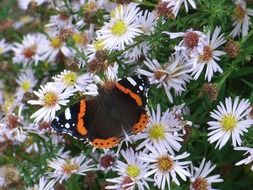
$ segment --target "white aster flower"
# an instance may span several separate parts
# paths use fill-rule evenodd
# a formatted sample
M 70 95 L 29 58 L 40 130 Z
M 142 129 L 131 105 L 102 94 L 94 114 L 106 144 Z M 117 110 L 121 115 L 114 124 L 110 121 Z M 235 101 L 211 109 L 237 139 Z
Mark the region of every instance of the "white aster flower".
M 190 181 L 191 181 L 190 190 L 200 190 L 198 189 L 207 190 L 218 190 L 211 187 L 212 183 L 216 183 L 223 182 L 223 179 L 221 179 L 219 174 L 210 176 L 207 176 L 215 169 L 216 165 L 212 165 L 211 161 L 206 162 L 206 159 L 204 158 L 201 163 L 199 167 L 193 167 L 193 165 L 192 164 L 191 171 L 191 176 L 192 174 Z
M 186 83 L 190 81 L 191 77 L 188 73 L 190 72 L 190 66 L 185 63 L 185 59 L 182 55 L 176 54 L 170 57 L 168 62 L 162 65 L 156 60 L 155 59 L 151 60 L 147 59 L 148 60 L 143 62 L 151 71 L 152 72 L 141 69 L 138 69 L 138 73 L 148 76 L 151 84 L 157 84 L 158 88 L 162 86 L 164 87 L 166 94 L 171 102 L 173 102 L 173 100 L 170 90 L 174 90 L 176 94 L 180 94 L 183 91 L 185 91 L 185 87 Z
M 253 148 L 245 147 L 236 147 L 233 149 L 241 151 L 247 151 L 243 154 L 246 155 L 247 155 L 247 157 L 240 161 L 235 164 L 235 165 L 239 166 L 238 165 L 246 164 L 244 165 L 251 164 L 252 164 L 251 169 L 253 172 Z
M 203 32 L 199 31 L 194 31 L 193 29 L 189 29 L 185 32 L 180 32 L 176 33 L 168 32 L 162 32 L 170 36 L 171 39 L 174 39 L 179 37 L 183 37 L 183 39 L 176 47 L 175 45 L 175 50 L 176 52 L 180 52 L 180 54 L 183 54 L 187 60 L 196 57 L 201 51 L 202 53 L 206 40 L 206 36 Z
M 179 151 L 181 147 L 180 141 L 184 140 L 178 136 L 180 135 L 174 135 L 174 131 L 175 132 L 181 133 L 180 132 L 179 126 L 181 123 L 169 109 L 168 109 L 163 113 L 161 113 L 161 109 L 159 103 L 157 106 L 156 114 L 153 108 L 152 111 L 148 110 L 148 112 L 150 116 L 150 120 L 146 127 L 142 132 L 143 133 L 138 133 L 134 138 L 136 139 L 134 140 L 139 140 L 143 141 L 137 146 L 137 150 L 147 146 L 147 144 L 150 144 L 150 146 L 155 146 L 153 145 L 159 146 L 163 149 L 167 150 L 170 154 L 174 154 L 174 151 Z
M 44 59 L 49 61 L 50 62 L 54 62 L 59 54 L 60 53 L 67 57 L 71 57 L 74 55 L 73 50 L 73 49 L 67 46 L 65 42 L 61 40 L 56 30 L 52 29 L 47 32 L 49 36 L 49 39 L 45 45 L 46 51 L 43 55 L 43 57 Z
M 23 119 L 13 114 L 10 114 L 3 118 L 3 119 L 0 124 L 0 142 L 3 142 L 10 141 L 14 144 L 18 144 L 23 143 L 26 139 L 28 135 L 23 129 L 23 125 L 25 125 Z
M 65 90 L 65 89 L 64 85 L 59 84 L 55 83 L 48 83 L 45 85 L 40 87 L 42 88 L 37 91 L 34 91 L 34 94 L 40 99 L 36 100 L 29 100 L 28 103 L 34 105 L 38 105 L 43 106 L 33 114 L 32 114 L 31 118 L 35 118 L 35 122 L 37 123 L 42 120 L 46 122 L 48 122 L 53 121 L 51 120 L 55 118 L 56 111 L 60 110 L 61 106 L 61 105 L 66 106 L 69 101 L 68 98 L 73 95 L 73 92 Z
M 36 63 L 34 64 L 37 65 L 39 61 L 45 60 L 42 55 L 47 51 L 46 44 L 48 43 L 45 35 L 38 33 L 34 34 L 28 34 L 23 38 L 22 43 L 14 43 L 14 47 L 12 49 L 14 52 L 13 62 L 16 63 L 22 63 L 25 65 L 32 63 Z
M 134 38 L 142 33 L 142 29 L 141 31 L 140 26 L 135 21 L 135 19 L 139 13 L 139 9 L 136 4 L 130 3 L 132 4 L 124 5 L 118 5 L 112 13 L 113 15 L 110 21 L 103 26 L 99 31 L 97 31 L 99 42 L 101 39 L 103 45 L 105 49 L 112 50 L 124 50 L 127 45 L 132 45 L 134 42 Z
M 46 0 L 18 0 L 18 4 L 21 9 L 23 10 L 27 10 L 28 9 L 30 4 L 33 3 L 37 5 L 35 6 L 38 6 L 48 1 Z
M 80 75 L 77 73 L 73 71 L 67 70 L 65 70 L 58 75 L 54 77 L 53 78 L 55 82 L 55 83 L 59 83 L 63 85 L 68 91 L 77 92 L 75 91 L 87 92 L 87 86 L 95 82 L 95 76 L 89 73 L 82 74 Z
M 223 72 L 219 65 L 215 62 L 220 60 L 220 56 L 225 54 L 225 52 L 224 51 L 216 50 L 217 48 L 226 42 L 226 41 L 223 36 L 223 34 L 220 35 L 221 29 L 221 27 L 216 27 L 213 34 L 211 39 L 211 35 L 210 30 L 207 34 L 207 38 L 202 52 L 198 53 L 200 54 L 194 58 L 193 62 L 192 75 L 193 75 L 195 80 L 197 80 L 206 65 L 207 69 L 206 67 L 205 79 L 207 79 L 209 83 L 215 72 L 223 73 L 221 72 Z
M 18 77 L 16 81 L 19 86 L 17 92 L 17 94 L 21 94 L 22 97 L 24 93 L 28 92 L 32 92 L 33 86 L 34 88 L 37 82 L 37 80 L 34 74 L 33 70 L 28 68 L 28 69 L 23 70 Z
M 152 146 L 148 145 L 147 148 L 149 149 L 150 153 L 144 154 L 140 157 L 143 161 L 149 163 L 149 171 L 146 173 L 145 177 L 153 175 L 154 180 L 159 189 L 163 190 L 168 189 L 170 190 L 170 183 L 174 181 L 177 185 L 181 185 L 177 177 L 177 173 L 179 175 L 182 180 L 186 181 L 187 177 L 190 177 L 190 173 L 188 171 L 188 166 L 190 163 L 190 161 L 180 161 L 183 159 L 187 158 L 190 154 L 185 152 L 182 154 L 175 156 L 168 154 L 167 151 L 158 146 Z
M 6 39 L 1 39 L 0 42 L 0 55 L 5 53 L 11 50 L 12 48 L 11 44 L 8 43 L 4 40 Z
M 242 141 L 240 136 L 244 135 L 242 134 L 249 131 L 246 129 L 248 128 L 253 124 L 253 120 L 252 119 L 248 119 L 246 118 L 251 110 L 250 104 L 248 100 L 242 99 L 243 100 L 239 101 L 239 97 L 237 97 L 235 99 L 233 103 L 231 97 L 225 99 L 225 105 L 221 102 L 220 101 L 220 105 L 217 106 L 217 110 L 212 111 L 211 113 L 211 117 L 217 121 L 209 121 L 208 124 L 210 127 L 207 129 L 210 131 L 208 134 L 209 137 L 208 140 L 211 144 L 217 141 L 215 148 L 219 148 L 220 149 L 227 143 L 231 136 L 232 136 L 232 144 L 235 148 L 237 145 L 241 145 Z
M 127 189 L 131 190 L 135 188 L 136 187 L 140 190 L 149 189 L 149 186 L 147 182 L 151 180 L 144 176 L 147 173 L 148 165 L 141 160 L 139 158 L 140 154 L 137 152 L 133 152 L 135 151 L 131 148 L 130 148 L 125 151 L 123 150 L 120 152 L 124 160 L 124 161 L 117 160 L 116 168 L 115 166 L 114 170 L 118 172 L 119 176 L 122 176 L 129 177 L 129 183 L 124 184 L 126 187 L 127 185 Z M 120 183 L 118 183 L 118 176 L 115 180 L 115 178 L 111 179 L 107 179 L 106 181 L 113 183 L 117 182 L 116 184 L 107 186 L 106 189 L 120 189 L 119 186 L 123 186 L 124 185 Z
M 53 181 L 48 182 L 48 181 L 43 175 L 41 178 L 40 176 L 39 182 L 40 183 L 36 184 L 32 187 L 29 187 L 25 189 L 27 190 L 53 190 L 53 187 L 55 183 L 55 181 L 51 180 Z
M 176 17 L 179 11 L 182 4 L 184 4 L 184 6 L 187 13 L 189 9 L 188 4 L 189 3 L 192 8 L 195 9 L 196 9 L 196 5 L 194 0 L 163 0 L 163 2 L 167 2 L 168 3 L 167 7 L 173 10 L 172 11 L 172 12 L 174 15 Z
M 248 35 L 249 27 L 251 24 L 250 17 L 248 16 L 253 16 L 253 9 L 250 9 L 246 7 L 246 2 L 243 0 L 235 0 L 235 4 L 236 6 L 234 10 L 233 17 L 234 18 L 232 18 L 234 22 L 233 23 L 234 28 L 230 34 L 231 35 L 234 37 L 240 35 L 241 33 L 243 37 Z
M 157 16 L 154 11 L 152 12 L 151 12 L 147 10 L 140 12 L 137 17 L 135 22 L 139 25 L 140 25 L 140 29 L 142 30 L 144 35 L 150 35 L 152 32 L 156 23 L 158 17 Z M 141 42 L 132 48 L 124 52 L 123 56 L 127 59 L 132 63 L 134 62 L 143 56 L 147 57 L 148 55 L 148 51 L 150 50 L 150 46 L 148 42 L 147 41 L 143 41 Z
M 48 166 L 53 169 L 55 170 L 51 172 L 48 172 L 49 177 L 55 179 L 55 181 L 59 181 L 61 183 L 65 180 L 69 179 L 72 175 L 76 174 L 85 176 L 87 171 L 93 171 L 97 169 L 91 164 L 92 160 L 90 159 L 87 160 L 84 154 L 79 155 L 79 156 L 67 159 L 59 158 L 55 158 L 49 161 Z

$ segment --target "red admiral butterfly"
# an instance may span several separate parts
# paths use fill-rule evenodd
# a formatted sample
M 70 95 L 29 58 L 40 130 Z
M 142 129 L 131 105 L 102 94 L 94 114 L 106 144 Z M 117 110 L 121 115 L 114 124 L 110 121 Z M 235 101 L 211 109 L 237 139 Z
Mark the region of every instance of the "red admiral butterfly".
M 88 139 L 95 147 L 102 148 L 110 148 L 118 144 L 125 132 L 131 132 L 135 134 L 143 130 L 147 126 L 148 118 L 145 108 L 147 101 L 147 93 L 149 84 L 147 76 L 141 75 L 137 75 L 135 76 L 125 78 L 116 82 L 108 82 L 98 87 L 98 95 L 92 99 L 88 100 L 84 99 L 67 109 L 52 121 L 52 126 L 57 132 L 66 133 L 80 140 Z

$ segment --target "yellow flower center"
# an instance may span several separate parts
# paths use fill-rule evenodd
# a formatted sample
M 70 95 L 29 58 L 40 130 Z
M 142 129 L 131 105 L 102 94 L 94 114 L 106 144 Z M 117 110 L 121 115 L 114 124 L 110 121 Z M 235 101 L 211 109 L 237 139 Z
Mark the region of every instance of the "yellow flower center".
M 130 177 L 134 178 L 138 176 L 140 174 L 140 170 L 137 166 L 133 165 L 129 165 L 127 168 L 127 173 Z
M 74 84 L 76 82 L 77 78 L 77 74 L 74 72 L 70 72 L 66 74 L 65 74 L 63 78 L 64 81 L 66 85 L 70 86 Z
M 99 41 L 95 41 L 93 44 L 96 51 L 103 50 L 104 48 L 103 40 L 97 40 Z
M 2 54 L 4 52 L 4 48 L 2 47 L 0 47 L 0 54 Z
M 160 124 L 155 124 L 157 125 L 153 125 L 149 132 L 149 135 L 151 139 L 164 139 L 165 137 L 165 131 L 164 127 Z
M 193 190 L 208 190 L 208 187 L 209 185 L 206 179 L 204 178 L 197 178 L 192 184 L 192 186 Z
M 159 158 L 157 162 L 158 167 L 160 171 L 165 172 L 169 172 L 172 168 L 174 164 L 173 160 L 168 156 L 163 156 Z
M 54 37 L 56 38 L 52 38 L 51 41 L 51 46 L 56 49 L 60 48 L 61 46 L 61 41 L 59 37 Z
M 62 168 L 63 169 L 65 173 L 69 174 L 78 169 L 79 169 L 79 166 L 75 164 L 72 164 L 68 162 L 65 162 L 67 163 L 63 165 Z
M 58 97 L 56 93 L 52 92 L 46 92 L 44 96 L 44 105 L 48 107 L 54 106 L 57 102 L 58 101 Z
M 209 46 L 205 46 L 203 50 L 203 54 L 199 56 L 199 60 L 203 62 L 205 62 L 209 61 L 212 57 L 213 55 L 213 51 L 211 47 Z
M 239 5 L 238 4 L 234 10 L 234 17 L 238 20 L 242 22 L 243 21 L 246 14 L 246 13 L 245 9 L 241 6 Z
M 85 34 L 78 33 L 74 33 L 72 37 L 76 44 L 85 45 L 87 44 L 88 40 L 87 35 Z
M 31 86 L 31 82 L 29 81 L 23 81 L 23 84 L 22 82 L 21 87 L 23 90 L 24 91 L 26 92 L 30 90 Z
M 113 24 L 113 25 L 111 29 L 112 34 L 116 35 L 117 36 L 121 36 L 126 33 L 127 29 L 127 27 L 125 23 L 121 20 L 117 21 Z
M 221 121 L 222 128 L 226 131 L 228 131 L 232 130 L 236 127 L 237 123 L 237 121 L 236 117 L 230 114 L 226 115 L 225 115 Z

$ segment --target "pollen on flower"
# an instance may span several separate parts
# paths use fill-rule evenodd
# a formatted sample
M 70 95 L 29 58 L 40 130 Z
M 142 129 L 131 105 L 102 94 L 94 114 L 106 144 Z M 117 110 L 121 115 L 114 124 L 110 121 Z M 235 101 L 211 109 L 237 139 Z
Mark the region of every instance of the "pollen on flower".
M 173 160 L 168 156 L 163 156 L 158 159 L 157 163 L 159 170 L 163 172 L 167 172 L 171 170 L 174 164 Z
M 44 105 L 48 107 L 54 106 L 57 102 L 58 101 L 58 97 L 56 93 L 52 92 L 46 92 L 44 96 Z
M 198 45 L 199 37 L 199 35 L 197 33 L 193 32 L 187 32 L 184 37 L 184 42 L 187 47 L 191 49 L 192 49 Z
M 62 166 L 63 171 L 68 174 L 70 174 L 75 171 L 79 169 L 79 166 L 75 164 L 72 164 L 67 162 L 67 163 Z
M 59 37 L 54 37 L 56 38 L 51 39 L 51 46 L 55 48 L 56 49 L 60 48 L 61 46 L 61 41 Z
M 76 82 L 77 78 L 77 74 L 74 72 L 70 72 L 66 74 L 65 74 L 63 78 L 63 79 L 65 83 L 65 84 L 69 86 L 70 85 L 72 85 Z
M 123 21 L 119 20 L 120 21 L 116 21 L 111 28 L 112 35 L 113 34 L 117 36 L 121 36 L 126 33 L 127 29 L 127 27 L 125 23 Z
M 228 131 L 232 130 L 236 127 L 237 123 L 237 120 L 235 116 L 228 114 L 230 115 L 225 115 L 221 121 L 222 128 L 226 131 Z
M 192 184 L 192 186 L 193 190 L 208 190 L 208 185 L 209 187 L 208 181 L 204 178 L 197 178 Z
M 36 52 L 35 53 L 36 48 L 35 44 L 34 46 L 25 48 L 23 52 L 24 57 L 29 59 L 33 57 L 34 56 Z
M 149 134 L 151 139 L 164 139 L 165 137 L 165 131 L 164 127 L 160 124 L 157 124 L 155 125 L 150 129 Z
M 240 21 L 243 21 L 245 16 L 246 12 L 242 6 L 238 5 L 236 5 L 236 8 L 234 10 L 234 14 L 233 14 L 236 19 Z
M 31 82 L 27 81 L 23 81 L 21 85 L 22 90 L 26 92 L 30 90 L 31 86 Z
M 212 58 L 213 52 L 212 48 L 209 46 L 205 46 L 203 50 L 203 54 L 199 56 L 199 60 L 203 62 L 207 62 L 208 61 Z
M 140 169 L 135 165 L 129 165 L 127 168 L 127 174 L 131 177 L 133 178 L 138 176 L 140 173 Z

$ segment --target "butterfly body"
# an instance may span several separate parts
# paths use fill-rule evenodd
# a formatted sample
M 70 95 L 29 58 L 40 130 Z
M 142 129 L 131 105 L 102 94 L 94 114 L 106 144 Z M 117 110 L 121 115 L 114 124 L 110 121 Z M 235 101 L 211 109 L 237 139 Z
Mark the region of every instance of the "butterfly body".
M 64 112 L 55 118 L 52 123 L 52 127 L 59 133 L 66 133 L 78 139 L 83 140 L 87 138 L 95 147 L 104 148 L 110 148 L 116 145 L 124 135 L 124 133 L 137 133 L 143 130 L 147 124 L 148 118 L 145 107 L 147 102 L 148 80 L 144 75 L 137 75 L 136 76 L 125 78 L 116 82 L 109 82 L 109 83 L 98 87 L 98 95 L 92 99 L 88 100 L 83 100 L 66 109 Z

